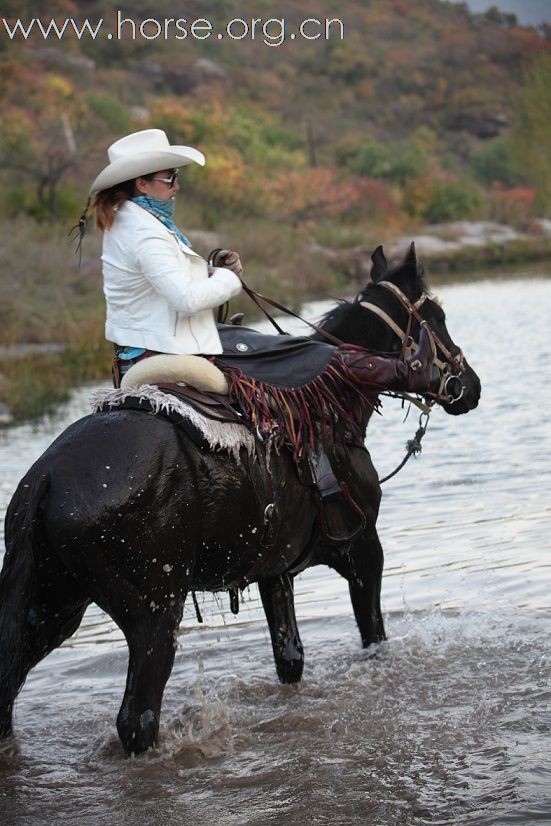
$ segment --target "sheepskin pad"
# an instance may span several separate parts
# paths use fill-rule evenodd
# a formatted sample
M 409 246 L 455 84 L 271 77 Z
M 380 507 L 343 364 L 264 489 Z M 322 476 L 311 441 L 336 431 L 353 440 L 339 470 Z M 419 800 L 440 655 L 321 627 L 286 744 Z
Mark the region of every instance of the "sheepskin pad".
M 127 398 L 146 401 L 154 414 L 175 414 L 186 419 L 197 428 L 214 451 L 227 450 L 239 463 L 241 447 L 251 455 L 255 454 L 255 439 L 251 432 L 243 425 L 216 421 L 208 418 L 197 411 L 178 397 L 165 393 L 155 386 L 142 385 L 134 388 L 105 389 L 100 387 L 93 394 L 90 400 L 93 413 L 104 412 L 108 409 L 114 410 L 123 409 Z
M 131 367 L 124 376 L 121 382 L 121 388 L 127 388 L 164 383 L 184 382 L 202 391 L 208 391 L 223 394 L 228 394 L 228 384 L 222 371 L 207 359 L 199 356 L 163 354 L 149 357 L 138 362 Z

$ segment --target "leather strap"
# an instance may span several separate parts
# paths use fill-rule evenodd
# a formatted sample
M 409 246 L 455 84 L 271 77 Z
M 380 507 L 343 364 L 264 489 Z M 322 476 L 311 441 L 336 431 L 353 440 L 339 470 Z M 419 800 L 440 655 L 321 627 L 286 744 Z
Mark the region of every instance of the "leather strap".
M 253 290 L 245 284 L 245 282 L 241 279 L 244 290 L 282 336 L 286 334 L 264 307 L 259 303 L 262 301 L 282 312 L 301 321 L 320 334 L 328 341 L 337 346 L 342 346 L 346 343 L 317 325 L 305 319 L 301 316 L 273 299 L 271 299 Z

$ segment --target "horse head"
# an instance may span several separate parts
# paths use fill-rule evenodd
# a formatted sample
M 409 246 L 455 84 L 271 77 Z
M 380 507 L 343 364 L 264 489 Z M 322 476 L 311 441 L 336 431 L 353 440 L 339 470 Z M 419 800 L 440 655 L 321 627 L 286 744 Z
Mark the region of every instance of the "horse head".
M 439 403 L 448 414 L 459 415 L 474 409 L 478 404 L 481 390 L 479 378 L 451 337 L 447 329 L 445 313 L 439 301 L 430 291 L 425 281 L 423 270 L 418 262 L 414 245 L 412 242 L 403 261 L 396 266 L 390 267 L 380 245 L 372 254 L 372 268 L 369 282 L 352 303 L 343 304 L 326 316 L 324 328 L 344 340 L 372 350 L 398 356 L 408 344 L 418 340 L 420 324 L 425 321 L 435 340 L 436 350 L 435 362 L 439 368 L 442 379 Z

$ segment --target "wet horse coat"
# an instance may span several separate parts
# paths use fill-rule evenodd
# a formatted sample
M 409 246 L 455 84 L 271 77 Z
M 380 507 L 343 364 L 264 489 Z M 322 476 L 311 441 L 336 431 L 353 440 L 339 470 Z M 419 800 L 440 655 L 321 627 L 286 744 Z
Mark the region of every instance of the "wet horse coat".
M 348 579 L 354 610 L 364 646 L 385 639 L 379 598 L 384 555 L 375 528 L 380 496 L 378 476 L 364 447 L 336 446 L 336 474 L 354 491 L 364 510 L 367 528 L 356 540 L 343 547 L 332 546 L 320 537 L 315 495 L 299 482 L 291 455 L 271 453 L 269 474 L 263 459 L 234 461 L 227 454 L 203 451 L 167 419 L 123 410 L 89 416 L 71 425 L 34 464 L 19 485 L 6 514 L 6 555 L 0 579 L 0 736 L 11 734 L 13 704 L 30 668 L 76 630 L 89 603 L 96 602 L 123 630 L 130 650 L 126 690 L 116 724 L 126 753 L 142 752 L 157 742 L 163 692 L 173 664 L 176 634 L 189 590 L 216 590 L 257 581 L 270 629 L 278 675 L 283 682 L 300 680 L 304 655 L 294 616 L 292 573 L 310 549 L 310 564 L 326 563 Z M 400 346 L 385 327 L 369 317 L 359 302 L 342 304 L 324 320 L 335 336 L 370 349 L 397 352 Z M 385 274 L 414 301 L 424 288 L 412 251 L 402 266 Z M 464 397 L 447 412 L 465 413 L 477 405 L 481 387 L 474 371 L 466 364 Z M 406 311 L 375 283 L 383 262 L 375 257 L 374 280 L 363 292 L 399 319 Z M 458 352 L 447 332 L 442 309 L 428 299 L 422 312 L 452 352 Z M 274 504 L 269 518 L 266 502 Z

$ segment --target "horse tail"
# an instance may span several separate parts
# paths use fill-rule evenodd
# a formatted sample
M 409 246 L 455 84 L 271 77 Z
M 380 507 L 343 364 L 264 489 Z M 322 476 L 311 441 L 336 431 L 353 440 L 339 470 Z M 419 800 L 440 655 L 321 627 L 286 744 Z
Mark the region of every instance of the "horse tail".
M 25 632 L 31 600 L 35 589 L 37 570 L 37 532 L 40 506 L 49 488 L 49 476 L 29 473 L 20 483 L 7 510 L 5 524 L 5 537 L 6 551 L 2 570 L 0 574 L 0 737 L 10 734 L 13 703 L 24 682 L 29 667 Z

